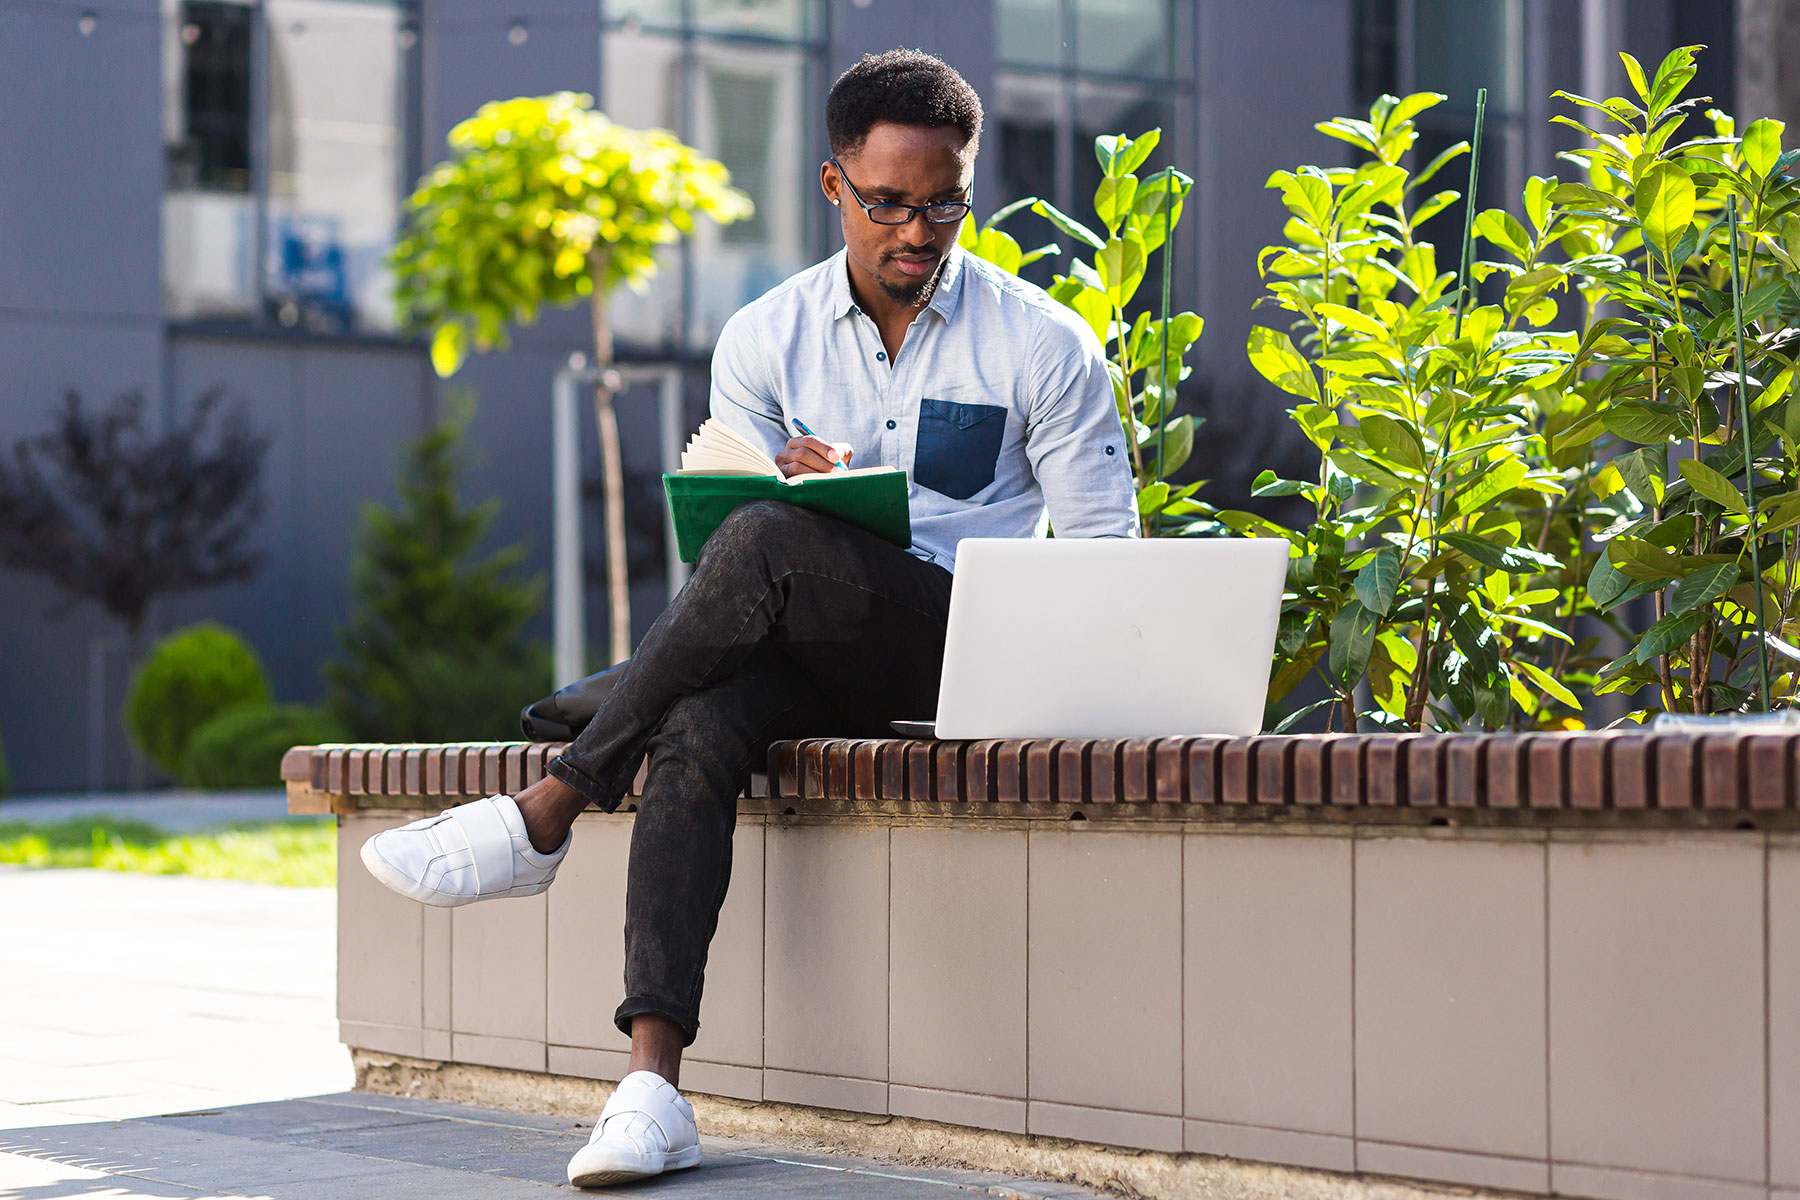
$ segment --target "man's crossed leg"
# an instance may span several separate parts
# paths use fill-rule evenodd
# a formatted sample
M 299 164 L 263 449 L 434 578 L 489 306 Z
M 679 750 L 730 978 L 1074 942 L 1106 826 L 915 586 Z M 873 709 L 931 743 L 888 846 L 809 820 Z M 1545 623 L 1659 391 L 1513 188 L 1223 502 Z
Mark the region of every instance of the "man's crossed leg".
M 630 1070 L 596 1122 L 592 1141 L 569 1164 L 570 1181 L 583 1187 L 617 1183 L 696 1164 L 700 1157 L 691 1109 L 677 1092 L 681 1054 L 697 1034 L 706 955 L 728 887 L 737 798 L 769 742 L 800 736 L 881 736 L 891 718 L 931 713 L 935 707 L 951 583 L 950 573 L 851 526 L 770 500 L 738 508 L 709 539 L 692 577 L 647 634 L 623 678 L 544 780 L 512 797 L 490 797 L 377 836 L 364 845 L 363 860 L 383 883 L 422 902 L 446 906 L 543 891 L 567 852 L 576 816 L 591 803 L 611 812 L 621 804 L 646 753 L 649 763 L 630 848 L 625 929 L 625 998 L 614 1020 L 632 1039 Z

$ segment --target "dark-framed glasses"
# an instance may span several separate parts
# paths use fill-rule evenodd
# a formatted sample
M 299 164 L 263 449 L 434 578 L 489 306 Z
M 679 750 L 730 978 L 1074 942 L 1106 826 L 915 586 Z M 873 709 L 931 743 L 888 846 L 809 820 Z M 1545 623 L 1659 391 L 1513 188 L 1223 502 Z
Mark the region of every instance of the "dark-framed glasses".
M 834 156 L 828 160 L 835 167 L 856 203 L 864 210 L 872 222 L 883 225 L 898 226 L 910 223 L 915 214 L 922 216 L 929 225 L 959 224 L 972 210 L 972 184 L 969 190 L 970 200 L 941 202 L 924 205 L 910 205 L 893 202 L 870 203 L 864 200 L 845 173 L 841 164 Z

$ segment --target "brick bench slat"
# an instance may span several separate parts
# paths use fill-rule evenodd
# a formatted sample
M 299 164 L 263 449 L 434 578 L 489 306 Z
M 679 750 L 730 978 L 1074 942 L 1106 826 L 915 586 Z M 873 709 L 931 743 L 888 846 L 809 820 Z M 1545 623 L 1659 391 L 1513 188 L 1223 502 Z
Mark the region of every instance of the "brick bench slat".
M 905 739 L 818 739 L 780 743 L 770 749 L 768 769 L 742 801 L 753 811 L 834 812 L 906 804 L 974 815 L 1065 812 L 1096 806 L 1117 817 L 1154 816 L 1167 805 L 1205 819 L 1592 823 L 1609 818 L 1800 829 L 1800 733 L 1719 731 L 1655 733 L 1635 731 L 1509 734 L 1350 734 L 1134 739 L 1001 739 L 970 742 Z M 292 748 L 280 768 L 297 811 L 431 808 L 446 798 L 516 791 L 540 780 L 565 743 L 473 743 L 429 746 L 348 745 Z M 640 794 L 645 776 L 640 768 L 632 792 Z

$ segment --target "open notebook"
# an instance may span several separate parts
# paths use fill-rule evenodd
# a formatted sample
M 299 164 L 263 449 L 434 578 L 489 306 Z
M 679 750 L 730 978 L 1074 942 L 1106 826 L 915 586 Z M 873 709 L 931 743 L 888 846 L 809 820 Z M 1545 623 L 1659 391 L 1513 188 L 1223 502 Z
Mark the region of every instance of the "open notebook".
M 895 467 L 883 466 L 783 477 L 777 464 L 762 448 L 717 419 L 706 420 L 681 454 L 681 470 L 663 476 L 681 560 L 695 562 L 705 541 L 732 510 L 747 502 L 770 499 L 782 501 L 854 524 L 903 548 L 911 546 L 907 477 Z

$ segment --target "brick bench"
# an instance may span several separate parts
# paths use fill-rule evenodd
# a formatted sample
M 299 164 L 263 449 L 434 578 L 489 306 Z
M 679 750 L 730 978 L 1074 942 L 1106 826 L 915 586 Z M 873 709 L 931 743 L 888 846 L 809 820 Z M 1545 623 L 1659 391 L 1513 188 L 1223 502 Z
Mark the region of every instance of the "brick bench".
M 684 1086 L 701 1093 L 1153 1151 L 1545 1193 L 1800 1198 L 1800 827 L 1794 735 L 1635 732 L 1505 736 L 1353 736 L 971 742 L 817 740 L 779 744 L 741 802 L 733 881 L 708 969 L 705 1023 L 684 1070 Z M 622 1074 L 628 1045 L 609 1020 L 620 991 L 623 881 L 633 813 L 583 815 L 569 862 L 546 896 L 454 910 L 423 909 L 379 888 L 355 858 L 371 833 L 462 798 L 529 785 L 560 746 L 297 747 L 282 764 L 294 809 L 340 815 L 340 1019 L 344 1040 L 360 1054 L 603 1080 Z

